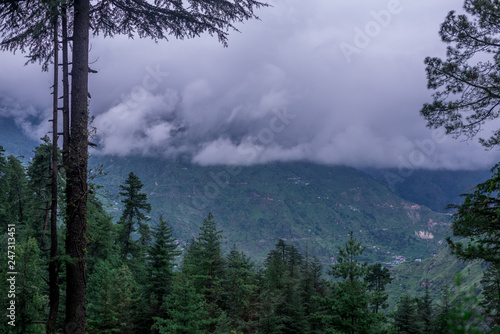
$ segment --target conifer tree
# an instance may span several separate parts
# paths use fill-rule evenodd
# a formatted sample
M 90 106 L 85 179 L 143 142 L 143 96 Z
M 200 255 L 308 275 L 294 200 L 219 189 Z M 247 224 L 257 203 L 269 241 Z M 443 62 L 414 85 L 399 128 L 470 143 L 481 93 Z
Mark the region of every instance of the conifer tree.
M 420 329 L 418 316 L 417 313 L 416 299 L 405 293 L 399 300 L 397 304 L 397 308 L 394 314 L 394 326 L 397 333 L 413 334 L 419 333 Z
M 12 155 L 7 158 L 5 177 L 8 184 L 8 188 L 6 201 L 7 207 L 6 213 L 9 221 L 13 223 L 17 222 L 19 223 L 18 228 L 26 229 L 27 218 L 28 218 L 26 210 L 28 201 L 27 186 L 28 181 L 26 176 L 24 167 L 22 165 L 21 161 Z
M 67 262 L 67 290 L 69 291 L 66 308 L 66 330 L 79 334 L 85 334 L 86 256 L 87 212 L 87 196 L 88 192 L 87 175 L 89 135 L 88 85 L 89 65 L 89 32 L 111 36 L 118 34 L 151 38 L 157 40 L 173 36 L 180 39 L 200 36 L 204 32 L 214 35 L 226 46 L 228 29 L 236 29 L 233 23 L 255 18 L 254 9 L 267 5 L 254 0 L 207 2 L 203 0 L 190 0 L 186 2 L 154 1 L 124 1 L 120 0 L 91 2 L 87 0 L 77 0 L 70 2 L 60 0 L 38 1 L 0 1 L 0 24 L 1 50 L 20 51 L 29 51 L 31 57 L 46 63 L 52 52 L 52 46 L 58 45 L 52 30 L 55 12 L 61 7 L 62 22 L 68 21 L 66 25 L 72 27 L 71 96 L 70 108 L 64 108 L 67 114 L 71 113 L 71 122 L 65 121 L 69 129 L 65 132 L 65 164 L 67 180 L 66 189 L 66 207 L 67 225 L 66 252 L 72 260 Z M 69 88 L 64 99 L 69 99 Z M 63 26 L 63 36 L 68 32 Z M 67 43 L 68 37 L 62 42 Z
M 121 201 L 125 204 L 123 212 L 118 223 L 119 228 L 117 241 L 121 248 L 122 258 L 126 259 L 129 257 L 137 257 L 150 240 L 149 229 L 147 223 L 150 219 L 144 214 L 150 212 L 151 206 L 147 201 L 147 195 L 141 192 L 143 185 L 139 178 L 131 171 L 124 185 L 119 185 L 122 191 L 118 194 L 125 198 Z M 132 238 L 133 233 L 137 230 L 137 225 L 140 232 L 140 243 L 136 242 Z
M 434 333 L 447 334 L 451 334 L 452 332 L 450 324 L 452 312 L 453 311 L 451 303 L 450 292 L 447 288 L 443 293 L 439 303 L 435 309 L 436 313 L 432 326 Z
M 18 239 L 16 247 L 16 270 L 19 272 L 16 276 L 16 330 L 21 334 L 40 333 L 40 325 L 35 323 L 44 320 L 44 301 L 43 289 L 44 285 L 40 260 L 40 251 L 36 241 L 32 236 L 25 239 Z
M 432 326 L 434 319 L 434 312 L 432 304 L 433 303 L 432 299 L 430 295 L 430 289 L 426 284 L 424 296 L 418 299 L 417 300 L 417 312 L 420 325 L 420 333 L 427 334 L 432 334 L 434 330 Z
M 498 118 L 500 114 L 499 104 L 500 94 L 499 88 L 500 74 L 498 70 L 500 61 L 498 55 L 500 51 L 500 45 L 498 41 L 498 35 L 500 31 L 500 19 L 498 15 L 500 5 L 499 1 L 482 1 L 464 0 L 464 13 L 459 14 L 455 11 L 450 11 L 440 29 L 439 33 L 443 42 L 447 44 L 446 60 L 436 57 L 427 57 L 425 61 L 428 81 L 428 88 L 434 90 L 432 103 L 425 104 L 420 113 L 427 119 L 429 127 L 442 128 L 449 134 L 469 139 L 479 133 L 484 123 Z M 490 137 L 479 141 L 485 146 L 491 148 L 500 145 L 500 130 L 496 129 L 492 132 Z
M 52 145 L 49 138 L 46 136 L 42 139 L 43 143 L 35 148 L 34 152 L 34 156 L 27 169 L 27 174 L 29 178 L 28 183 L 30 190 L 30 194 L 32 198 L 30 211 L 30 228 L 32 234 L 40 244 L 41 248 L 46 248 L 48 228 L 49 214 L 51 198 L 51 191 L 49 181 L 51 174 L 51 157 Z
M 94 274 L 96 267 L 96 263 L 99 261 L 107 261 L 116 267 L 121 263 L 120 255 L 120 251 L 117 244 L 115 243 L 116 233 L 116 227 L 113 223 L 112 217 L 106 212 L 102 204 L 94 194 L 88 197 L 88 245 L 87 249 L 88 253 L 88 276 Z
M 387 301 L 388 295 L 385 291 L 385 286 L 391 283 L 392 279 L 390 275 L 389 270 L 381 265 L 380 263 L 376 263 L 376 264 L 369 266 L 365 279 L 367 283 L 367 287 L 371 293 L 370 300 L 370 304 L 374 313 L 378 313 L 382 309 L 386 309 L 388 306 Z
M 493 322 L 492 320 L 498 321 L 500 313 L 500 264 L 495 263 L 488 268 L 481 279 L 481 283 L 483 287 L 482 296 L 484 298 L 480 304 L 484 309 L 489 321 Z M 495 325 L 498 327 L 498 324 Z
M 209 314 L 206 308 L 206 304 L 202 295 L 196 292 L 194 285 L 184 273 L 177 273 L 173 283 L 172 292 L 165 298 L 166 312 L 162 317 L 155 318 L 156 322 L 152 328 L 158 329 L 160 334 L 202 334 L 206 333 L 205 329 Z
M 334 330 L 347 333 L 367 333 L 369 328 L 373 326 L 374 318 L 368 308 L 369 298 L 367 291 L 367 284 L 363 279 L 367 272 L 367 264 L 358 262 L 358 257 L 363 253 L 364 249 L 353 236 L 351 231 L 350 238 L 344 246 L 339 249 L 339 255 L 337 259 L 337 263 L 331 267 L 330 273 L 336 280 L 331 287 L 331 294 L 322 300 L 325 308 L 324 312 L 320 313 L 320 317 L 329 330 Z
M 301 292 L 304 308 L 304 312 L 306 315 L 309 326 L 309 330 L 311 334 L 319 333 L 324 333 L 325 331 L 321 322 L 315 315 L 321 310 L 320 300 L 326 296 L 327 284 L 323 278 L 322 269 L 322 265 L 318 258 L 314 257 L 310 259 L 307 253 L 302 267 Z
M 227 268 L 223 283 L 224 291 L 224 299 L 225 303 L 224 308 L 227 312 L 230 323 L 231 329 L 237 332 L 248 332 L 254 326 L 255 318 L 252 313 L 252 308 L 255 307 L 255 303 L 257 296 L 257 287 L 255 284 L 255 275 L 253 271 L 254 264 L 251 261 L 244 253 L 237 250 L 236 245 L 233 245 L 233 247 L 227 256 Z
M 209 332 L 214 332 L 222 314 L 222 309 L 219 307 L 223 304 L 222 281 L 225 274 L 225 261 L 223 256 L 221 247 L 222 239 L 222 231 L 218 230 L 212 214 L 210 212 L 200 228 L 200 234 L 192 243 L 185 256 L 183 266 L 183 271 L 193 282 L 196 292 L 202 294 L 206 302 L 211 322 L 207 327 Z
M 5 149 L 0 144 L 0 222 L 3 226 L 8 223 L 7 210 L 7 205 L 8 183 L 6 177 L 6 164 L 7 162 L 5 156 Z
M 122 333 L 130 333 L 135 332 L 134 313 L 134 306 L 139 299 L 139 293 L 137 284 L 131 272 L 126 264 L 116 267 L 107 260 L 98 260 L 95 265 L 94 273 L 89 277 L 88 307 L 89 311 L 88 326 L 89 333 L 101 334 Z
M 152 235 L 155 240 L 149 251 L 148 267 L 151 287 L 150 292 L 153 296 L 153 316 L 158 316 L 165 297 L 170 294 L 172 287 L 172 282 L 174 274 L 173 270 L 177 257 L 182 253 L 178 249 L 178 244 L 173 236 L 173 228 L 168 221 L 163 220 L 161 215 L 157 227 L 154 227 Z
M 284 330 L 288 333 L 304 333 L 309 331 L 309 325 L 305 313 L 301 290 L 301 283 L 302 279 L 301 270 L 303 262 L 303 256 L 300 254 L 295 246 L 287 244 L 280 238 L 274 250 L 270 251 L 265 261 L 264 288 L 261 295 L 261 300 L 270 300 L 263 303 L 265 307 L 263 311 L 260 315 L 260 321 L 261 326 L 271 332 Z

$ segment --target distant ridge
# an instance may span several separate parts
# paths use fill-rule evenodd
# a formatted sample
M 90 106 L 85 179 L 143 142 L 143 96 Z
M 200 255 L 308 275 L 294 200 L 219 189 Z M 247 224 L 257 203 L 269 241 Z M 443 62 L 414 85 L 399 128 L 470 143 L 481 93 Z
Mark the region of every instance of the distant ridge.
M 38 144 L 39 146 L 39 141 L 33 140 L 24 134 L 21 128 L 19 128 L 13 119 L 0 116 L 0 145 L 5 148 L 7 156 L 11 154 L 15 156 L 22 156 L 25 158 L 22 160 L 29 160 L 33 155 L 33 151 Z

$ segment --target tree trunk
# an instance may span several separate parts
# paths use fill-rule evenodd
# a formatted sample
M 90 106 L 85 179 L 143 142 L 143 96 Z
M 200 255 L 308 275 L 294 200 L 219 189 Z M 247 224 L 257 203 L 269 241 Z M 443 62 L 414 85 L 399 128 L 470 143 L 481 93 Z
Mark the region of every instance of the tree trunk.
M 68 35 L 67 12 L 67 6 L 65 2 L 61 7 L 62 29 L 62 52 L 63 92 L 63 161 L 63 165 L 66 166 L 68 158 L 69 150 L 70 126 L 69 95 L 69 75 L 68 52 Z
M 86 292 L 86 266 L 87 222 L 87 191 L 88 131 L 88 63 L 89 41 L 89 0 L 74 0 L 74 21 L 71 94 L 71 116 L 69 150 L 67 170 L 67 186 L 66 190 L 67 202 L 67 222 L 66 253 L 70 258 L 66 264 L 67 276 L 66 320 L 64 328 L 65 333 L 78 334 L 86 334 L 86 308 L 85 304 Z
M 58 61 L 59 44 L 58 37 L 58 19 L 57 6 L 55 6 L 53 27 L 54 31 L 54 76 L 53 99 L 53 109 L 52 130 L 53 134 L 52 143 L 52 162 L 51 185 L 51 219 L 50 223 L 51 229 L 51 238 L 49 269 L 49 315 L 46 328 L 46 334 L 52 334 L 56 333 L 57 327 L 56 327 L 59 304 L 59 285 L 58 283 L 59 269 L 57 254 L 58 249 L 57 226 L 57 219 L 58 191 L 57 187 L 58 169 L 58 96 L 58 72 L 59 74 Z

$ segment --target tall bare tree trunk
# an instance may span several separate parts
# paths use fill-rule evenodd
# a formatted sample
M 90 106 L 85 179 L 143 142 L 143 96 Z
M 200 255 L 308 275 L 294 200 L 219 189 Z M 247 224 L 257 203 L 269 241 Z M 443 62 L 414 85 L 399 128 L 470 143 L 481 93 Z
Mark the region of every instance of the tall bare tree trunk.
M 67 272 L 66 323 L 64 327 L 65 333 L 78 334 L 85 334 L 86 330 L 86 267 L 87 223 L 87 191 L 88 131 L 88 63 L 89 41 L 89 0 L 74 0 L 74 20 L 71 95 L 71 116 L 69 150 L 67 169 L 67 186 L 66 190 L 67 202 L 67 222 L 66 253 L 70 258 L 66 266 Z
M 67 163 L 69 151 L 70 125 L 70 118 L 69 95 L 70 97 L 69 88 L 69 75 L 68 52 L 68 35 L 67 4 L 63 3 L 61 7 L 62 43 L 62 51 L 63 93 L 63 105 L 62 109 L 63 113 L 63 165 L 65 166 Z
M 59 19 L 58 8 L 54 5 L 54 21 L 53 25 L 54 33 L 53 37 L 54 43 L 54 77 L 53 96 L 52 143 L 52 160 L 51 183 L 51 218 L 50 222 L 51 234 L 50 258 L 49 263 L 49 315 L 46 328 L 46 334 L 56 334 L 56 328 L 59 305 L 59 284 L 58 280 L 59 272 L 58 256 L 57 219 L 58 193 L 58 110 L 58 90 L 59 70 L 58 66 L 59 56 L 59 43 L 58 39 Z

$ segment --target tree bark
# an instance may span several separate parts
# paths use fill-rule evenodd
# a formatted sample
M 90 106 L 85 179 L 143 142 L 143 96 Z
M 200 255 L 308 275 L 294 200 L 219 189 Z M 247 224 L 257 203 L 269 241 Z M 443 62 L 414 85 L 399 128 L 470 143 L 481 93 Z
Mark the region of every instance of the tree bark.
M 68 34 L 67 11 L 67 6 L 64 2 L 61 7 L 61 11 L 62 39 L 62 52 L 63 92 L 63 161 L 63 165 L 66 166 L 68 158 L 69 150 L 70 124 L 69 89 L 69 75 L 68 52 Z
M 67 222 L 66 253 L 70 258 L 66 264 L 67 276 L 66 319 L 64 327 L 65 333 L 78 334 L 85 334 L 86 330 L 86 267 L 87 223 L 87 196 L 88 190 L 87 181 L 88 141 L 88 63 L 89 41 L 89 0 L 74 0 L 74 22 L 72 63 L 71 102 L 71 116 L 69 150 L 67 170 L 67 186 L 66 190 L 67 202 Z
M 57 255 L 58 249 L 57 226 L 58 186 L 57 188 L 58 180 L 58 103 L 58 82 L 59 78 L 58 57 L 59 50 L 58 31 L 58 17 L 57 6 L 55 6 L 54 13 L 54 21 L 53 25 L 54 33 L 54 77 L 53 96 L 52 143 L 52 162 L 51 185 L 51 221 L 50 219 L 51 235 L 50 257 L 49 264 L 49 315 L 46 328 L 46 334 L 52 334 L 56 333 L 57 318 L 59 306 L 59 284 L 58 280 L 59 272 L 58 258 Z

